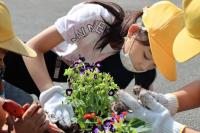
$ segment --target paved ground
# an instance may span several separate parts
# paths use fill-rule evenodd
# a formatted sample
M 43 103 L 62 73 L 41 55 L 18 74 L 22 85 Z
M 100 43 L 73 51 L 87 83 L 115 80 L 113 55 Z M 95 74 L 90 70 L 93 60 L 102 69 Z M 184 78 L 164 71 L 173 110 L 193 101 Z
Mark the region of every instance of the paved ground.
M 75 4 L 84 0 L 6 0 L 6 2 L 10 8 L 14 23 L 14 27 L 16 31 L 18 36 L 22 38 L 25 42 L 26 41 L 36 34 L 52 24 L 53 24 L 56 19 L 57 18 L 66 14 L 69 9 Z M 174 91 L 178 89 L 188 83 L 199 78 L 200 74 L 197 72 L 200 72 L 200 68 L 198 63 L 200 63 L 200 58 L 196 56 L 196 58 L 186 63 L 177 65 L 178 71 L 178 80 L 175 82 L 171 82 L 167 81 L 159 74 L 157 78 L 155 84 L 156 91 L 165 93 Z M 195 109 L 193 110 L 184 112 L 176 115 L 176 119 L 180 122 L 185 124 L 195 129 L 200 130 L 200 109 Z M 141 9 L 145 5 L 149 5 L 154 2 L 159 0 L 112 0 L 122 5 L 126 9 Z M 180 0 L 171 0 L 176 4 L 180 6 Z

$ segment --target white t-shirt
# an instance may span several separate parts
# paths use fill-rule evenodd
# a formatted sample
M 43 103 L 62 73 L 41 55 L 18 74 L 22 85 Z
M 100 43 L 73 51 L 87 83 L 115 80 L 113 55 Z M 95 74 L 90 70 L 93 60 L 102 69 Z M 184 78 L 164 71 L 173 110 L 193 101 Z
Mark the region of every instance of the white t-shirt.
M 67 15 L 58 19 L 55 23 L 55 25 L 59 33 L 61 34 L 65 41 L 64 43 L 58 45 L 52 49 L 57 55 L 61 57 L 61 59 L 69 65 L 70 64 L 81 56 L 81 57 L 85 57 L 87 63 L 93 63 L 99 61 L 100 61 L 113 54 L 117 51 L 113 50 L 109 44 L 101 51 L 95 48 L 94 49 L 95 45 L 100 38 L 103 34 L 106 29 L 108 29 L 107 24 L 103 21 L 105 20 L 110 24 L 114 21 L 114 17 L 110 12 L 109 14 L 108 10 L 101 6 L 97 4 L 93 4 L 89 3 L 85 4 L 83 3 L 79 3 L 81 4 L 76 5 L 69 11 Z

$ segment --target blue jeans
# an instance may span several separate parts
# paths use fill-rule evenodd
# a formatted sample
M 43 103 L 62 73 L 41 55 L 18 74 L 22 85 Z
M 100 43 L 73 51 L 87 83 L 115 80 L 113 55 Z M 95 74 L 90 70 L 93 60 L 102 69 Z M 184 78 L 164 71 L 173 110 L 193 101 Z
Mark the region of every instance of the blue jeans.
M 3 89 L 4 87 L 3 91 L 0 96 L 6 98 L 6 99 L 10 99 L 13 100 L 21 105 L 24 105 L 26 103 L 30 103 L 30 105 L 33 101 L 32 97 L 27 93 L 19 88 L 18 88 L 15 86 L 5 81 L 3 81 Z

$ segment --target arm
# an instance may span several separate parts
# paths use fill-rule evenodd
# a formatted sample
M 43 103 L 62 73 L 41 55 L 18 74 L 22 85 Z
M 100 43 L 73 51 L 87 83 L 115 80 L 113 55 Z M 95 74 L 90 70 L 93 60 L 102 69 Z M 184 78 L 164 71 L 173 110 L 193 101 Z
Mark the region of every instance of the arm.
M 182 111 L 193 108 L 198 107 L 200 106 L 200 81 L 198 80 L 199 81 L 195 81 L 189 84 L 184 87 L 179 91 L 172 93 L 175 94 L 177 97 L 179 102 L 179 106 L 178 110 L 179 112 Z M 185 128 L 183 132 L 184 133 L 200 133 L 197 131 L 195 131 L 191 129 L 187 128 Z M 191 100 L 192 99 L 194 100 Z
M 23 57 L 25 64 L 32 78 L 41 92 L 46 90 L 52 86 L 53 86 L 53 83 L 48 73 L 47 68 L 45 63 L 43 54 L 54 47 L 60 43 L 64 41 L 64 40 L 60 34 L 58 32 L 55 26 L 51 26 L 42 32 L 37 35 L 27 42 L 27 45 L 34 49 L 37 53 L 37 57 L 35 58 L 31 58 Z
M 200 107 L 200 80 L 196 80 L 198 81 L 195 81 L 185 86 L 178 91 L 173 93 L 176 96 L 178 100 L 179 104 L 178 112 L 183 111 L 194 108 L 199 107 Z
M 38 55 L 36 58 L 29 58 L 23 57 L 28 70 L 32 78 L 41 92 L 39 99 L 45 111 L 48 115 L 49 120 L 54 123 L 59 122 L 63 127 L 67 125 L 71 125 L 71 119 L 73 115 L 73 111 L 72 106 L 64 103 L 62 102 L 66 99 L 63 92 L 63 88 L 60 86 L 54 86 L 52 81 L 48 73 L 46 65 L 44 59 L 43 53 L 51 49 L 60 43 L 64 41 L 64 40 L 58 32 L 55 26 L 51 26 L 33 38 L 29 41 L 28 40 L 28 45 L 36 51 Z M 53 116 L 55 117 L 50 117 Z

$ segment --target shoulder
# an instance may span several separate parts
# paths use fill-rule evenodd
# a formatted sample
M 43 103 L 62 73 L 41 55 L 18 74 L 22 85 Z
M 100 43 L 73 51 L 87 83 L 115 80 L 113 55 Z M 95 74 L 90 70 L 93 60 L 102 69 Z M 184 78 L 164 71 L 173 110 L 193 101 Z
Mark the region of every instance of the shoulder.
M 83 3 L 78 4 L 72 7 L 72 9 L 68 12 L 67 16 L 70 17 L 74 17 L 76 16 L 88 18 L 86 17 L 99 17 L 97 16 L 106 17 L 111 17 L 113 16 L 107 9 L 102 6 L 97 4 L 87 3 L 83 2 Z

